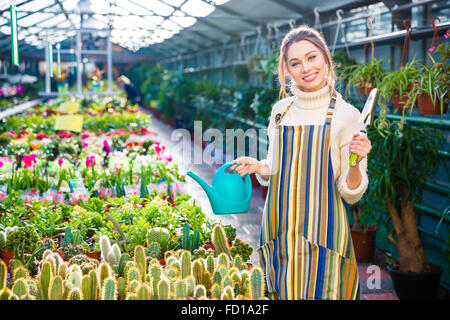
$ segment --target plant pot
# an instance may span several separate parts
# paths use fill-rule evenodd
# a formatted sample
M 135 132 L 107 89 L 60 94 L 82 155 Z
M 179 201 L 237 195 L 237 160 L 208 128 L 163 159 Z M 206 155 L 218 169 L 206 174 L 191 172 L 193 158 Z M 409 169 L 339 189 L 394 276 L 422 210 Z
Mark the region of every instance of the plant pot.
M 88 258 L 95 259 L 99 261 L 100 261 L 101 257 L 101 252 L 86 252 L 85 254 Z
M 64 253 L 62 251 L 58 250 L 56 251 L 64 261 L 66 261 L 64 257 Z
M 419 111 L 421 115 L 440 115 L 441 113 L 439 100 L 437 98 L 435 103 L 434 104 L 430 96 L 426 94 L 420 94 L 418 97 L 418 101 Z M 448 107 L 448 103 L 444 102 L 443 109 L 443 114 L 446 114 Z
M 374 87 L 359 87 L 358 89 L 360 94 L 363 95 L 369 95 L 373 88 Z
M 370 225 L 365 228 L 361 228 L 355 229 L 350 224 L 350 230 L 353 244 L 356 258 L 357 262 L 363 263 L 372 262 L 374 254 L 375 246 L 375 238 L 378 227 Z
M 408 100 L 408 95 L 404 94 L 401 97 L 397 94 L 392 97 L 392 101 L 395 108 L 399 109 L 403 109 L 407 100 Z
M 166 262 L 164 258 L 160 258 L 162 259 L 158 259 L 161 266 L 165 266 L 166 264 Z
M 252 264 L 247 262 L 246 265 L 247 263 L 247 270 L 250 271 L 253 267 L 253 265 Z
M 392 267 L 388 266 L 387 268 L 393 281 L 393 285 L 397 295 L 400 300 L 431 300 L 435 298 L 437 294 L 441 276 L 444 269 L 438 265 L 430 264 L 432 270 L 429 272 L 418 273 L 402 272 Z
M 3 260 L 7 267 L 8 272 L 10 272 L 9 266 L 10 262 L 14 257 L 14 252 L 12 251 L 6 251 L 2 249 L 1 250 L 1 257 Z
M 208 242 L 205 242 L 203 246 L 205 250 L 206 250 L 210 249 L 215 250 L 215 246 L 212 244 Z

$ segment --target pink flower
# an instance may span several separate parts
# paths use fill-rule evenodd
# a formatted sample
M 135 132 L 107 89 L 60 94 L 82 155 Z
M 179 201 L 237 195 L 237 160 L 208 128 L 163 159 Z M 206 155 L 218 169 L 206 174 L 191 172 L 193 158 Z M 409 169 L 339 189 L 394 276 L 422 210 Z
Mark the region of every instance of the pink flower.
M 450 29 L 448 29 L 444 35 L 445 40 L 446 39 L 450 37 Z
M 435 49 L 435 47 L 432 47 L 427 50 L 430 52 L 430 53 L 434 51 Z
M 438 64 L 439 63 L 433 63 L 433 65 L 435 68 Z
M 23 156 L 22 161 L 24 162 L 24 166 L 23 168 L 25 169 L 31 167 L 35 167 L 33 166 L 37 163 L 36 159 L 37 155 L 35 154 L 30 154 L 32 155 L 27 155 Z
M 91 156 L 86 157 L 86 167 L 89 168 L 90 168 L 96 165 L 95 159 L 95 155 Z
M 7 131 L 5 134 L 10 137 L 13 138 L 17 137 L 16 136 L 16 135 L 15 131 L 9 130 L 11 131 Z
M 88 143 L 87 143 L 83 141 L 82 144 L 83 147 L 86 148 L 88 147 Z
M 87 133 L 83 133 L 81 138 L 82 140 L 88 138 L 89 136 L 89 134 Z
M 109 144 L 107 140 L 104 140 L 103 142 L 104 148 L 107 154 L 107 156 L 110 152 L 111 151 L 110 148 Z
M 0 169 L 4 164 L 0 159 Z
M 59 158 L 58 161 L 59 166 L 62 167 L 62 165 L 64 161 L 64 159 L 63 158 Z

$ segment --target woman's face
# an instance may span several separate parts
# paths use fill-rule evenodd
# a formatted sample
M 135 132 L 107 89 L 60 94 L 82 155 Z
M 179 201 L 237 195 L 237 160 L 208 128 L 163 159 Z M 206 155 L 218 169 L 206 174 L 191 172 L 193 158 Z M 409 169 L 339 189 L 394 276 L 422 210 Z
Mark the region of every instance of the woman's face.
M 301 90 L 308 92 L 319 90 L 326 85 L 326 74 L 327 64 L 323 53 L 311 42 L 306 40 L 302 40 L 292 44 L 288 49 L 286 56 L 287 56 L 286 64 L 287 66 L 287 71 Z

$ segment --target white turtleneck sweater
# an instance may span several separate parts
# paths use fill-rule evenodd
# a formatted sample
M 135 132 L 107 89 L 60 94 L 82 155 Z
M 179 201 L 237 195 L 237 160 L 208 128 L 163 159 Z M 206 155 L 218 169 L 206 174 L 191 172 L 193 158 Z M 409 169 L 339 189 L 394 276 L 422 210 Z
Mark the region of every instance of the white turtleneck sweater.
M 341 196 L 347 203 L 352 204 L 360 200 L 367 188 L 368 184 L 368 178 L 366 173 L 367 167 L 367 157 L 360 161 L 359 166 L 362 177 L 360 185 L 355 189 L 349 189 L 346 180 L 347 175 L 349 168 L 349 145 L 352 139 L 354 133 L 363 128 L 362 124 L 358 123 L 358 119 L 360 115 L 360 111 L 342 99 L 341 95 L 338 92 L 330 130 L 330 138 L 331 158 L 333 167 L 333 171 L 338 190 Z M 292 85 L 290 89 L 294 96 L 283 99 L 277 102 L 272 108 L 268 129 L 269 143 L 267 158 L 261 161 L 271 167 L 273 144 L 276 128 L 276 124 L 274 119 L 276 114 L 283 113 L 296 96 L 295 102 L 283 118 L 279 125 L 324 125 L 327 111 L 330 102 L 329 87 L 326 86 L 319 90 L 312 92 L 307 92 L 301 91 L 297 86 Z M 268 181 L 258 174 L 255 175 L 261 185 L 268 186 Z

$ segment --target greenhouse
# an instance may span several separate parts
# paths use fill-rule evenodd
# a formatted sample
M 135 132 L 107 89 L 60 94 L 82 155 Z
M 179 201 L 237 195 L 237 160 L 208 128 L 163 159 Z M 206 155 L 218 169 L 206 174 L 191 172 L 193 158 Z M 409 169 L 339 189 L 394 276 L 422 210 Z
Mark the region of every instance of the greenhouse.
M 218 300 L 252 301 L 270 314 L 283 310 L 283 304 L 269 304 L 274 300 L 450 300 L 450 117 L 448 112 L 450 57 L 450 0 L 385 0 L 333 1 L 315 0 L 0 0 L 0 300 L 217 300 L 208 306 L 224 306 Z M 177 305 L 174 315 L 199 314 L 200 301 Z

